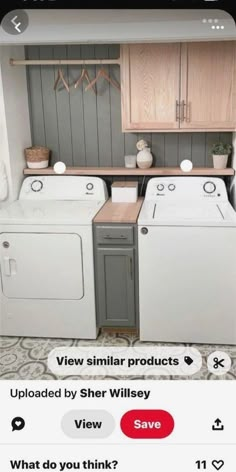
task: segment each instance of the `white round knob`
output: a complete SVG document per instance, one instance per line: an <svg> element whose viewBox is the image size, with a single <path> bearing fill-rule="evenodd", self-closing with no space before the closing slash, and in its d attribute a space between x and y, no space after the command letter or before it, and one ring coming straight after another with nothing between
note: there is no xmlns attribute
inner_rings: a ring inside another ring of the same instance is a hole
<svg viewBox="0 0 236 472"><path fill-rule="evenodd" d="M164 189L164 185L162 184L158 184L157 187L158 192L159 191L163 191Z"/></svg>
<svg viewBox="0 0 236 472"><path fill-rule="evenodd" d="M186 159L184 160L180 163L180 167L183 172L190 172L192 170L193 166L192 162L190 160Z"/></svg>
<svg viewBox="0 0 236 472"><path fill-rule="evenodd" d="M57 164L56 162L53 168L55 173L58 174L63 174L66 170L66 166L62 161L58 161Z"/></svg>
<svg viewBox="0 0 236 472"><path fill-rule="evenodd" d="M43 186L43 182L40 180L34 180L31 184L31 188L33 192L40 192L42 190Z"/></svg>
<svg viewBox="0 0 236 472"><path fill-rule="evenodd" d="M213 182L209 181L205 183L203 187L204 191L209 194L211 194L215 192L216 188L216 186Z"/></svg>
<svg viewBox="0 0 236 472"><path fill-rule="evenodd" d="M169 184L168 188L169 190L170 191L174 191L176 187L174 184Z"/></svg>

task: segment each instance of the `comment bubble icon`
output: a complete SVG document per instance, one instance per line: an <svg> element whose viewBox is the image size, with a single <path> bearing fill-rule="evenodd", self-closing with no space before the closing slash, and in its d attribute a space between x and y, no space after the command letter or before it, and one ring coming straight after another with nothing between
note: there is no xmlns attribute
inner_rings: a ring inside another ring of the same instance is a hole
<svg viewBox="0 0 236 472"><path fill-rule="evenodd" d="M15 417L14 419L13 417L11 424L13 433L15 431L20 431L24 429L25 425L25 420L21 417Z"/></svg>

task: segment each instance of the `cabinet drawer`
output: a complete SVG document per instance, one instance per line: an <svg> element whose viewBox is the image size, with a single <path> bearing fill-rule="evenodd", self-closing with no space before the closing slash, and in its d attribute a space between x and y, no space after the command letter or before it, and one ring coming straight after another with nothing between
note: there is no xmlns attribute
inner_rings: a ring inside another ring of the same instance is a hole
<svg viewBox="0 0 236 472"><path fill-rule="evenodd" d="M133 244L134 240L134 228L131 226L97 226L95 230L96 236L96 243L99 244L104 244L108 245L117 244L121 245L129 244Z"/></svg>

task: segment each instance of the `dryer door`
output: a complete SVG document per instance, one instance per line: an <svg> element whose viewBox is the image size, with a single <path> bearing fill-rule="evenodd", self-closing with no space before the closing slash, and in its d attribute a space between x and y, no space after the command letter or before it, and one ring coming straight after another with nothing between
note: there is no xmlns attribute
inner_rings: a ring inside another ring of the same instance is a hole
<svg viewBox="0 0 236 472"><path fill-rule="evenodd" d="M82 252L82 243L81 238L78 234L50 233L1 233L1 266L2 288L4 295L9 298L26 299L64 299L77 300L82 298L84 294Z"/></svg>

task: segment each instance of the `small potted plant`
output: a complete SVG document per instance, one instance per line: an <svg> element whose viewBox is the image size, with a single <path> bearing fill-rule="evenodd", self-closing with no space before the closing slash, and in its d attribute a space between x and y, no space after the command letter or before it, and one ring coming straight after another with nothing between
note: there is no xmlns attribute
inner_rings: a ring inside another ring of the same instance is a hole
<svg viewBox="0 0 236 472"><path fill-rule="evenodd" d="M29 147L24 150L26 162L28 167L34 169L39 169L48 167L49 163L50 151L47 147L39 146L31 146L33 147Z"/></svg>
<svg viewBox="0 0 236 472"><path fill-rule="evenodd" d="M225 169L227 166L228 158L232 150L232 145L230 144L225 144L221 142L216 142L218 143L213 144L211 151L212 152L213 160L213 165L215 169Z"/></svg>

